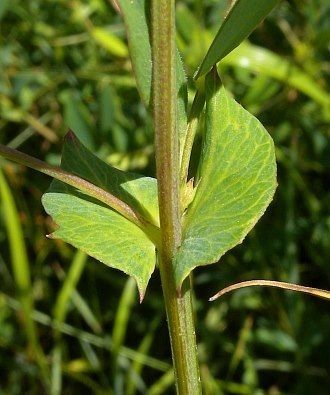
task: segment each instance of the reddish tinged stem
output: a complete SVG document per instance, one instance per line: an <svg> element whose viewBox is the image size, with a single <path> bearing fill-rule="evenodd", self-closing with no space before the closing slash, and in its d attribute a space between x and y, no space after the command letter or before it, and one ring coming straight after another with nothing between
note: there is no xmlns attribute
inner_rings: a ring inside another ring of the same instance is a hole
<svg viewBox="0 0 330 395"><path fill-rule="evenodd" d="M116 211L145 231L150 237L154 237L158 230L155 226L149 223L138 213L135 210L112 194L82 178L65 171L59 167L50 165L40 160L16 150L10 148L0 144L0 156L31 168L65 183L80 190L90 196L100 201Z"/></svg>
<svg viewBox="0 0 330 395"><path fill-rule="evenodd" d="M173 272L173 258L181 241L181 227L179 189L179 138L176 126L176 100L175 23L175 0L152 0L152 46L153 68L153 111L155 134L155 147L160 217L161 240L162 244L159 254L159 265L169 330L176 381L177 394L191 394L196 395L201 393L200 382L192 304L192 295L189 280L185 281L182 287L181 295L178 294L175 284Z"/></svg>

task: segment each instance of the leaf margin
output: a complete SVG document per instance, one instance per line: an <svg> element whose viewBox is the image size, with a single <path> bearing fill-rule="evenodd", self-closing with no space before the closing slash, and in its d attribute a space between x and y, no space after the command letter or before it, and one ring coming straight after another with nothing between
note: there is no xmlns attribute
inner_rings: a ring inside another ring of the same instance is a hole
<svg viewBox="0 0 330 395"><path fill-rule="evenodd" d="M227 101L227 99L231 100L233 104L247 115L260 127L262 132L267 139L270 145L272 156L273 176L272 174L273 186L268 198L264 201L263 208L258 213L254 215L254 219L248 221L248 225L242 233L241 237L228 246L225 250L220 253L214 253L214 257L210 261L206 263L202 261L197 262L187 267L182 270L182 263L180 266L180 257L187 233L189 229L189 224L187 219L193 207L194 203L198 197L198 189L200 186L201 177L204 175L197 174L197 181L195 197L185 213L183 224L183 235L182 242L174 258L174 275L177 288L179 291L184 280L196 267L209 265L218 262L221 257L231 249L242 243L245 238L262 216L273 199L276 190L277 184L276 180L277 176L276 159L275 154L274 143L270 135L257 118L255 117L246 110L236 101L232 98L223 86L218 74L216 67L214 67L208 74L205 82L206 86L206 95L209 90L207 86L211 78L214 78L215 85L217 85L220 93ZM205 151L203 155L205 147L205 136L202 151L198 172L199 174L203 165L203 157L205 157ZM209 93L209 97L206 97L206 112L208 108L210 97L210 91ZM196 211L192 216L196 215ZM200 200L203 204L203 199Z"/></svg>

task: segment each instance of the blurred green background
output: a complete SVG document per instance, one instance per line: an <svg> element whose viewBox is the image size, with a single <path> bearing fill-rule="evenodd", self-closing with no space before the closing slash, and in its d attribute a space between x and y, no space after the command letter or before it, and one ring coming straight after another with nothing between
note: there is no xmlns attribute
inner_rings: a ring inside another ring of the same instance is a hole
<svg viewBox="0 0 330 395"><path fill-rule="evenodd" d="M239 102L261 120L275 140L278 162L278 187L273 203L243 244L226 254L220 263L195 271L196 315L199 353L205 394L329 394L330 321L328 304L323 300L279 290L254 288L240 290L212 303L207 302L208 297L223 287L237 281L260 278L294 282L327 289L329 282L330 237L329 148L329 95L326 90L329 74L330 3L326 0L297 0L282 2L245 42L224 60L220 68L224 83ZM0 394L44 394L43 381L51 377L51 394L174 394L169 345L158 273L153 276L143 304L139 305L134 282L117 271L110 269L59 241L51 241L44 238L54 227L42 208L40 200L50 181L47 177L17 165L0 160ZM84 143L106 161L118 167L154 176L153 135L150 117L139 99L131 69L122 20L106 0L0 0L0 143L19 149L54 164L59 163L62 139L68 128L72 128ZM178 45L185 63L189 81L189 98L193 98L194 88L191 78L222 20L228 5L228 0L177 0ZM201 137L197 137L193 159L197 159Z"/></svg>

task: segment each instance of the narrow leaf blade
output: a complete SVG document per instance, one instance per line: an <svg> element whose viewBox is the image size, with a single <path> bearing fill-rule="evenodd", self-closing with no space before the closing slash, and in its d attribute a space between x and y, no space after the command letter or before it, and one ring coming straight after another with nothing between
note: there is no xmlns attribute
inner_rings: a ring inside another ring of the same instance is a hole
<svg viewBox="0 0 330 395"><path fill-rule="evenodd" d="M70 300L85 267L87 260L87 255L80 251L78 251L75 255L72 261L67 275L60 290L57 295L54 307L54 317L57 322L61 324L61 323L65 322Z"/></svg>
<svg viewBox="0 0 330 395"><path fill-rule="evenodd" d="M49 378L48 368L45 355L39 342L38 331L32 316L34 306L33 293L30 268L27 250L17 208L9 186L0 167L0 202L4 215L4 220L7 232L11 258L11 263L16 290L21 304L21 310L23 314L24 322L24 328L32 353L38 364L44 381L47 382Z"/></svg>
<svg viewBox="0 0 330 395"><path fill-rule="evenodd" d="M127 33L133 69L135 74L137 84L142 100L148 106L150 101L151 81L152 77L151 70L151 48L149 40L149 34L146 13L146 0L116 0L116 4L119 8L124 21Z"/></svg>
<svg viewBox="0 0 330 395"><path fill-rule="evenodd" d="M150 8L149 0L116 0L116 3L124 20L127 33L132 65L135 75L138 89L142 100L148 108L151 104L152 78L152 65L151 48L149 31L150 29L148 11ZM182 62L178 51L177 54L177 63L176 72L178 104L177 110L178 128L180 136L180 142L182 142L186 131L187 123L187 84L186 77Z"/></svg>
<svg viewBox="0 0 330 395"><path fill-rule="evenodd" d="M220 28L197 72L194 79L196 79L207 73L213 66L228 54L242 42L268 14L280 0L237 0L232 7Z"/></svg>

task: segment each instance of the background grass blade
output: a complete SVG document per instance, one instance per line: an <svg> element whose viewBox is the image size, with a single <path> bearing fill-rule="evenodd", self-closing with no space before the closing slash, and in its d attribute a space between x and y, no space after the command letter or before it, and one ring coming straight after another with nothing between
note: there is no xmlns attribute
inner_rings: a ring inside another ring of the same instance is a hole
<svg viewBox="0 0 330 395"><path fill-rule="evenodd" d="M122 293L118 306L114 322L112 334L112 362L113 372L119 372L118 371L118 357L120 349L123 344L125 337L129 319L132 307L134 303L136 295L136 285L135 281L131 278L129 278L126 283L125 287ZM116 373L115 374L115 380L116 378Z"/></svg>
<svg viewBox="0 0 330 395"><path fill-rule="evenodd" d="M33 299L30 268L22 229L15 203L9 187L3 174L0 168L0 201L2 204L4 220L7 231L10 251L12 269L17 292L20 300L24 321L24 327L29 344L30 352L37 363L40 369L44 382L48 384L49 374L46 359L38 339L37 329L32 317L33 307Z"/></svg>
<svg viewBox="0 0 330 395"><path fill-rule="evenodd" d="M68 273L64 281L61 289L57 296L56 301L54 307L54 319L59 323L64 323L65 319L68 309L72 295L76 288L78 282L84 269L85 265L87 261L87 255L81 251L77 251L72 262Z"/></svg>
<svg viewBox="0 0 330 395"><path fill-rule="evenodd" d="M50 395L59 395L61 394L62 386L62 366L61 368L62 360L62 350L61 345L59 342L56 347L54 349L52 355L52 361L51 378L51 382Z"/></svg>
<svg viewBox="0 0 330 395"><path fill-rule="evenodd" d="M74 305L84 320L95 333L101 333L102 331L101 325L92 310L89 306L87 302L78 292L74 290L72 294L72 301Z"/></svg>
<svg viewBox="0 0 330 395"><path fill-rule="evenodd" d="M75 327L66 323L60 325L48 315L40 311L34 310L32 314L32 319L40 324L53 329L58 330L63 334L83 342L86 342L98 348L105 350L112 351L112 343L109 337L104 337L98 336ZM119 351L119 355L130 360L134 361L138 360L146 366L160 372L165 372L170 368L170 364L149 356L145 355L123 345ZM15 299L1 292L0 295L9 307L15 311L19 311L21 307L20 303Z"/></svg>
<svg viewBox="0 0 330 395"><path fill-rule="evenodd" d="M322 88L314 78L288 60L267 49L245 42L226 56L221 64L236 67L240 67L261 75L268 76L278 80L300 91L326 108L329 108L330 98L329 93Z"/></svg>
<svg viewBox="0 0 330 395"><path fill-rule="evenodd" d="M70 305L70 300L75 290L84 268L87 260L87 255L81 251L77 251L70 266L69 272L64 281L62 287L57 296L53 312L54 318L60 326L64 322ZM58 327L54 330L56 344L53 351L52 360L51 392L51 395L60 395L62 388L62 348L61 333Z"/></svg>
<svg viewBox="0 0 330 395"><path fill-rule="evenodd" d="M280 0L237 0L232 7L220 28L197 72L194 79L196 79L205 74L218 62L228 54L244 40L268 14L279 1Z"/></svg>
<svg viewBox="0 0 330 395"><path fill-rule="evenodd" d="M105 48L108 52L115 56L122 57L128 57L128 49L124 42L115 35L103 28L92 28L91 31L92 36L96 41L100 45Z"/></svg>
<svg viewBox="0 0 330 395"><path fill-rule="evenodd" d="M126 395L136 395L137 390L134 378L136 377L140 377L144 366L143 361L139 360L136 360L133 362L126 381L127 385L126 386ZM137 350L139 352L146 355L148 353L153 341L155 337L155 330L159 324L160 318L156 317L151 324L150 329L141 342L141 343Z"/></svg>
<svg viewBox="0 0 330 395"><path fill-rule="evenodd" d="M151 395L159 395L164 393L173 385L174 381L174 373L173 369L169 369L166 373L162 375L160 379L155 382L149 389L148 394Z"/></svg>
<svg viewBox="0 0 330 395"><path fill-rule="evenodd" d="M53 312L54 318L57 322L57 326L55 332L56 345L53 352L52 381L52 395L57 395L61 393L62 375L61 363L62 353L62 342L61 338L60 325L64 323L67 315L70 304L71 301L87 323L96 333L101 333L101 327L95 316L84 299L80 295L76 290L77 285L79 281L86 264L88 257L84 252L78 250L75 254L71 264L67 275L64 280L62 287L57 297Z"/></svg>

